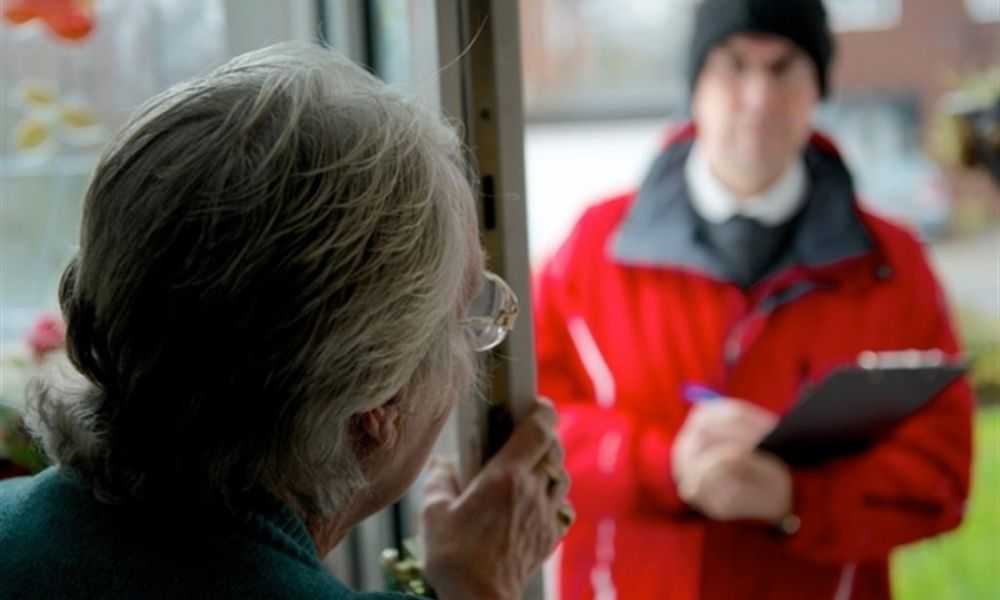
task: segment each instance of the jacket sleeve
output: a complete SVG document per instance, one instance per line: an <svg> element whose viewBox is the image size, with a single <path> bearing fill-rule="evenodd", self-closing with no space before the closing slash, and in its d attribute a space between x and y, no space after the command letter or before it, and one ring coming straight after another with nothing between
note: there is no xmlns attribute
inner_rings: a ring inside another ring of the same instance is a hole
<svg viewBox="0 0 1000 600"><path fill-rule="evenodd" d="M801 528L787 540L791 552L818 560L841 562L883 557L897 546L946 531L957 526L963 518L970 477L973 394L968 382L964 377L950 386L924 409L905 421L890 435L867 453L831 463L819 468L796 470L793 474L794 509L801 520ZM926 293L910 296L919 299L920 307L914 310L910 321L922 330L915 338L927 348L939 348L950 354L957 353L958 347L940 290L925 263L920 263L926 285L918 286Z"/></svg>
<svg viewBox="0 0 1000 600"><path fill-rule="evenodd" d="M557 255L535 276L534 297L539 394L554 401L560 415L559 432L566 451L566 467L572 478L570 497L580 515L615 516L645 507L658 511L687 511L686 507L678 497L671 476L670 456L673 434L667 426L616 406L613 373L605 361L583 314L581 300L574 292L573 269L588 264L589 258L577 255L582 236L578 226Z"/></svg>

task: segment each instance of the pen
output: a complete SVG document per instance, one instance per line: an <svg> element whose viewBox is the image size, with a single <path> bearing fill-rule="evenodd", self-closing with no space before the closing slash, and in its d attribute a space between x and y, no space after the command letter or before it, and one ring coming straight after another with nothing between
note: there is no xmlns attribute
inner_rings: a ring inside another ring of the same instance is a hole
<svg viewBox="0 0 1000 600"><path fill-rule="evenodd" d="M683 385L681 390L684 400L691 404L695 404L707 401L713 401L722 398L723 394L705 385L696 383L688 383Z"/></svg>

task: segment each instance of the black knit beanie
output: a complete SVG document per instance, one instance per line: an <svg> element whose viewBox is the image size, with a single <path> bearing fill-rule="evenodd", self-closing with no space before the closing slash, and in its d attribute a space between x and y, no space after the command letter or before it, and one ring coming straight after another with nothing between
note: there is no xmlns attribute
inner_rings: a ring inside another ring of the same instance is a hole
<svg viewBox="0 0 1000 600"><path fill-rule="evenodd" d="M692 93L708 53L716 46L734 34L745 33L756 33L774 35L786 38L805 51L815 64L821 96L826 96L828 89L828 68L834 55L834 46L822 0L704 0L697 11L689 62L689 82Z"/></svg>

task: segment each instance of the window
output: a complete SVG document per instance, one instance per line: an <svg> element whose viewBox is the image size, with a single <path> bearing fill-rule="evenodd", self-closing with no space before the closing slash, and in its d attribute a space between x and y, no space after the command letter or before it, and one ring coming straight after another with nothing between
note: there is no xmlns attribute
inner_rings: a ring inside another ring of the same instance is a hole
<svg viewBox="0 0 1000 600"><path fill-rule="evenodd" d="M902 0L825 0L833 30L841 32L854 31L870 31L891 29L898 25L902 16Z"/></svg>
<svg viewBox="0 0 1000 600"><path fill-rule="evenodd" d="M687 59L694 13L701 0L521 0L522 58L524 73L526 114L531 121L572 120L617 117L662 116L676 114L683 110L687 96ZM837 31L871 31L892 29L901 22L903 0L826 0L832 27ZM973 3L985 5L996 0L982 0Z"/></svg>
<svg viewBox="0 0 1000 600"><path fill-rule="evenodd" d="M966 7L972 19L978 22L987 23L994 23L1000 21L1000 4L995 0L965 0Z"/></svg>
<svg viewBox="0 0 1000 600"><path fill-rule="evenodd" d="M166 86L197 73L225 57L225 16L221 0L111 0L93 3L93 10L80 9L83 27L64 31L48 25L45 16L31 11L46 4L13 1L5 3L0 49L3 77L0 87L0 319L0 342L7 343L20 338L40 312L56 312L56 290L61 272L75 248L83 195L102 143L122 124L132 109Z"/></svg>
<svg viewBox="0 0 1000 600"><path fill-rule="evenodd" d="M529 119L562 119L667 114L683 105L686 94L686 53L695 0L625 0L614 2L603 0L534 0L521 2L522 60L524 71L526 109Z"/></svg>

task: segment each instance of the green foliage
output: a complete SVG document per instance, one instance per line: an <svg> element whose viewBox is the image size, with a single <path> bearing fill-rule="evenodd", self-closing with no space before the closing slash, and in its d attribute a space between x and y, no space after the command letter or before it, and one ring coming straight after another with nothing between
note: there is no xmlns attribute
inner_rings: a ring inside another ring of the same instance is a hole
<svg viewBox="0 0 1000 600"><path fill-rule="evenodd" d="M21 412L12 407L0 402L0 456L8 459L14 464L32 473L40 471L48 465L44 452L37 446L28 434L23 425Z"/></svg>
<svg viewBox="0 0 1000 600"><path fill-rule="evenodd" d="M1000 324L996 320L985 318L970 311L960 311L958 320L964 349L972 362L971 376L980 404L1000 404Z"/></svg>
<svg viewBox="0 0 1000 600"><path fill-rule="evenodd" d="M975 108L984 108L990 106L1000 94L1000 81L996 76L998 66L995 65L981 71L962 73L952 73L944 82L945 87L950 90L936 105L932 113L927 149L935 160L943 165L955 167L962 166L966 132L960 113Z"/></svg>
<svg viewBox="0 0 1000 600"><path fill-rule="evenodd" d="M976 419L975 435L976 449L972 492L965 521L959 529L951 533L900 549L892 555L892 563L894 595L899 600L920 600L931 598L938 600L960 600L1000 597L1000 406L982 407Z"/></svg>

